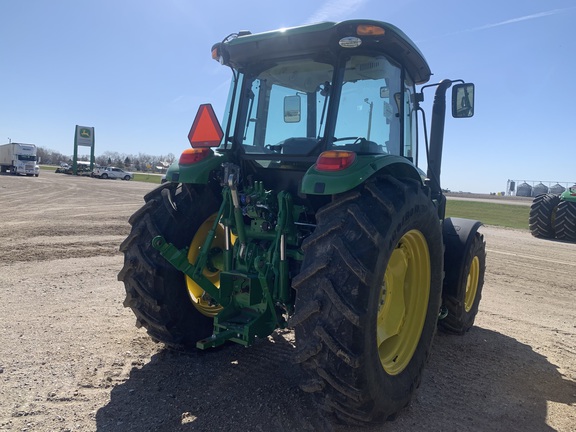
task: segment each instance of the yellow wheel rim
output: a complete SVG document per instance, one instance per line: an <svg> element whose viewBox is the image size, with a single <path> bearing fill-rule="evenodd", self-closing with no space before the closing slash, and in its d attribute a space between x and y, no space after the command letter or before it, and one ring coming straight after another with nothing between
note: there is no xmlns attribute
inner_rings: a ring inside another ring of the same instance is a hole
<svg viewBox="0 0 576 432"><path fill-rule="evenodd" d="M223 308L209 297L200 286L188 276L186 276L186 283L189 295L195 307L204 315L210 317L216 316ZM203 271L203 275L218 288L220 287L220 270L214 263L217 257L221 257L222 252L225 250L225 227L220 223L217 227L211 249L212 257ZM206 219L198 229L191 242L188 254L188 262L194 264L207 237L218 215L214 214ZM231 245L236 238L231 235Z"/></svg>
<svg viewBox="0 0 576 432"><path fill-rule="evenodd" d="M471 264L469 273L467 279L466 289L464 303L466 313L470 311L474 303L476 297L478 286L480 267L479 258L475 256Z"/></svg>
<svg viewBox="0 0 576 432"><path fill-rule="evenodd" d="M429 298L431 269L428 245L424 236L420 231L411 230L400 239L389 260L385 273L380 296L380 300L377 318L377 347L381 363L385 371L392 376L400 373L407 367L418 345L426 317Z"/></svg>

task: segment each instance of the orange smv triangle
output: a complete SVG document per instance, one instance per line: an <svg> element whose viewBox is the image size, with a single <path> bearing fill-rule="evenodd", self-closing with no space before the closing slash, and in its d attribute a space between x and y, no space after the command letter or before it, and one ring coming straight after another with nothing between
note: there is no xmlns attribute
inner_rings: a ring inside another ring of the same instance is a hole
<svg viewBox="0 0 576 432"><path fill-rule="evenodd" d="M199 108L189 133L188 138L192 147L196 148L207 147L216 147L220 144L223 134L223 132L211 104L202 104Z"/></svg>

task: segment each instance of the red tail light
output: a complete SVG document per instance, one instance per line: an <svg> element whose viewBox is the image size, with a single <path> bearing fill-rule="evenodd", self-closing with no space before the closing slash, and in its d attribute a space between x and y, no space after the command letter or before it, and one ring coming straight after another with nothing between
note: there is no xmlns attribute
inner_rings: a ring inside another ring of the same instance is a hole
<svg viewBox="0 0 576 432"><path fill-rule="evenodd" d="M210 148L206 147L204 148L190 148L183 151L181 155L179 160L179 164L192 164L196 163L213 154L213 152Z"/></svg>
<svg viewBox="0 0 576 432"><path fill-rule="evenodd" d="M348 151L336 151L326 151L320 154L317 160L316 165L316 169L319 171L338 171L343 170L349 167L354 161L356 157L356 153Z"/></svg>

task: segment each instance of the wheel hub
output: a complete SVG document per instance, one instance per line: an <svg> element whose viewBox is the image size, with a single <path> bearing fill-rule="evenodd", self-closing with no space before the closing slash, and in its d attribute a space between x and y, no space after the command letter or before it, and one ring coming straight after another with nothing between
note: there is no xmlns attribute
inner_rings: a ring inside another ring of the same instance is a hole
<svg viewBox="0 0 576 432"><path fill-rule="evenodd" d="M223 225L218 225L209 255L209 260L208 264L203 271L203 275L213 283L216 287L220 288L220 280L221 256L225 246L225 231ZM222 306L216 304L211 297L207 295L201 287L196 282L186 275L186 283L189 295L195 307L204 315L210 317L214 317L222 310ZM198 229L192 240L188 253L188 262L194 264L207 237L215 221L217 215L215 214L206 219Z"/></svg>
<svg viewBox="0 0 576 432"><path fill-rule="evenodd" d="M386 372L391 375L396 375L403 371L409 363L418 344L427 312L430 287L430 260L428 246L423 234L416 230L411 230L400 239L389 260L385 273L382 286L380 305L377 317L376 342L381 363Z"/></svg>
<svg viewBox="0 0 576 432"><path fill-rule="evenodd" d="M466 291L465 295L464 306L467 313L472 309L476 296L478 287L480 268L479 258L475 256L471 264L469 273L467 277Z"/></svg>

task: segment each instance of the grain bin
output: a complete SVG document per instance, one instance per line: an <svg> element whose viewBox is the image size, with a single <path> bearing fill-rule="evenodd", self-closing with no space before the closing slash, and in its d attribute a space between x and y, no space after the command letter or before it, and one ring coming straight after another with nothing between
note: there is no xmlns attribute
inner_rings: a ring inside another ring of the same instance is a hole
<svg viewBox="0 0 576 432"><path fill-rule="evenodd" d="M516 196L519 196L528 197L532 196L532 186L525 182L517 186Z"/></svg>
<svg viewBox="0 0 576 432"><path fill-rule="evenodd" d="M563 193L563 192L567 189L558 183L550 187L549 192L550 193L558 195Z"/></svg>
<svg viewBox="0 0 576 432"><path fill-rule="evenodd" d="M545 185L542 183L540 183L533 187L532 192L532 196L536 197L536 196L548 193L549 188Z"/></svg>

